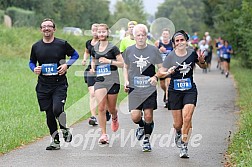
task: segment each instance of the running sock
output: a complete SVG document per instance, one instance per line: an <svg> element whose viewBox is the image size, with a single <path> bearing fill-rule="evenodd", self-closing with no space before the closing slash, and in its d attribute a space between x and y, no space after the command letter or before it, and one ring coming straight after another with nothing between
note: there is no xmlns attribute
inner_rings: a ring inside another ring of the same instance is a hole
<svg viewBox="0 0 252 167"><path fill-rule="evenodd" d="M56 133L55 136L51 136L53 137L54 141L59 141L59 135L60 134Z"/></svg>
<svg viewBox="0 0 252 167"><path fill-rule="evenodd" d="M187 145L189 144L183 141L181 141L181 145L189 146Z"/></svg>
<svg viewBox="0 0 252 167"><path fill-rule="evenodd" d="M154 122L148 123L145 122L144 127L145 136L149 137L147 136L149 135L150 136L152 133L154 126Z"/></svg>
<svg viewBox="0 0 252 167"><path fill-rule="evenodd" d="M143 120L142 119L141 117L140 121L136 122L134 122L140 126L140 127L144 127L145 124Z"/></svg>
<svg viewBox="0 0 252 167"><path fill-rule="evenodd" d="M177 130L176 128L176 133L180 135L181 133L181 129Z"/></svg>

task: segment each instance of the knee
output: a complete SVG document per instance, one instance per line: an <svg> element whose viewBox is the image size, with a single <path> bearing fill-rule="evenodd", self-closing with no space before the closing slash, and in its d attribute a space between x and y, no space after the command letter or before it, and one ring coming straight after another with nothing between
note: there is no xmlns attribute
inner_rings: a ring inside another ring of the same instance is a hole
<svg viewBox="0 0 252 167"><path fill-rule="evenodd" d="M141 114L135 114L137 113L133 114L131 112L131 118L134 123L136 123L140 121L141 119Z"/></svg>
<svg viewBox="0 0 252 167"><path fill-rule="evenodd" d="M147 114L144 116L145 122L150 123L153 121L152 115L151 114Z"/></svg>
<svg viewBox="0 0 252 167"><path fill-rule="evenodd" d="M174 122L173 127L177 130L181 129L183 124L182 122Z"/></svg>
<svg viewBox="0 0 252 167"><path fill-rule="evenodd" d="M95 98L95 93L94 92L90 92L90 98L93 98L91 99Z"/></svg>
<svg viewBox="0 0 252 167"><path fill-rule="evenodd" d="M60 116L63 111L64 111L63 106L62 104L55 104L53 107L53 112L56 118Z"/></svg>

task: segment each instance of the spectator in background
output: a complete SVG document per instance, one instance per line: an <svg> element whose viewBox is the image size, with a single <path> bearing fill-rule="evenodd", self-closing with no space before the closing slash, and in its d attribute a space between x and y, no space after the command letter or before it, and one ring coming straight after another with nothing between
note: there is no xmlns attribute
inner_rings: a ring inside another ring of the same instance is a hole
<svg viewBox="0 0 252 167"><path fill-rule="evenodd" d="M206 41L206 45L207 44L212 40L210 34L209 36L209 32L205 32Z"/></svg>

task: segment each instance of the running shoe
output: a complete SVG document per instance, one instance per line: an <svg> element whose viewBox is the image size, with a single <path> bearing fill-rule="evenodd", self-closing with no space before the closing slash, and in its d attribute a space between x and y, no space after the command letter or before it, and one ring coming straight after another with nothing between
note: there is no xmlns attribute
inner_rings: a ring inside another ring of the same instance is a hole
<svg viewBox="0 0 252 167"><path fill-rule="evenodd" d="M224 74L224 70L223 71L222 69L221 74Z"/></svg>
<svg viewBox="0 0 252 167"><path fill-rule="evenodd" d="M67 142L71 142L72 140L72 135L69 129L70 128L65 128L67 129L62 129L63 137L66 143Z"/></svg>
<svg viewBox="0 0 252 167"><path fill-rule="evenodd" d="M111 117L111 115L107 109L106 111L106 120L109 121Z"/></svg>
<svg viewBox="0 0 252 167"><path fill-rule="evenodd" d="M229 72L228 71L225 75L227 79L229 75Z"/></svg>
<svg viewBox="0 0 252 167"><path fill-rule="evenodd" d="M187 145L186 144L182 144L181 147L180 154L180 158L189 158Z"/></svg>
<svg viewBox="0 0 252 167"><path fill-rule="evenodd" d="M181 148L182 136L180 133L179 135L176 131L175 138L175 143L178 148Z"/></svg>
<svg viewBox="0 0 252 167"><path fill-rule="evenodd" d="M149 140L150 139L145 139L143 140L143 144L142 151L145 152L151 152L152 148L151 150L151 146Z"/></svg>
<svg viewBox="0 0 252 167"><path fill-rule="evenodd" d="M102 134L100 138L99 139L98 143L101 144L109 144L107 134Z"/></svg>
<svg viewBox="0 0 252 167"><path fill-rule="evenodd" d="M164 108L168 108L168 99L167 101L166 99Z"/></svg>
<svg viewBox="0 0 252 167"><path fill-rule="evenodd" d="M95 126L99 124L98 123L96 117L92 116L89 118L89 125Z"/></svg>
<svg viewBox="0 0 252 167"><path fill-rule="evenodd" d="M111 128L113 132L116 132L117 131L119 127L118 116L115 117L117 118L112 118Z"/></svg>
<svg viewBox="0 0 252 167"><path fill-rule="evenodd" d="M59 150L60 148L60 141L56 140L55 140L51 142L49 146L46 147L46 150Z"/></svg>
<svg viewBox="0 0 252 167"><path fill-rule="evenodd" d="M139 140L143 139L144 135L144 127L138 127L136 131L136 136L137 140L141 141Z"/></svg>

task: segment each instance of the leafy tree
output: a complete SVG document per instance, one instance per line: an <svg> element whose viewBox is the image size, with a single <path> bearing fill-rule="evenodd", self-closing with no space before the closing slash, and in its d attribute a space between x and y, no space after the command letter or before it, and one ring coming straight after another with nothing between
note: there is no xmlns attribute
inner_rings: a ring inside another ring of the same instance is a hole
<svg viewBox="0 0 252 167"><path fill-rule="evenodd" d="M185 29L185 30L190 32L199 31L202 24L203 24L201 20L203 16L203 3L199 0L165 0L164 3L163 3L158 6L158 10L155 15L156 18L163 17L165 17L172 20L175 24L176 29Z"/></svg>
<svg viewBox="0 0 252 167"><path fill-rule="evenodd" d="M91 0L42 0L44 1L38 0L21 0L23 1L17 0L0 0L0 8L5 9L8 7L14 6L20 8L34 11L37 19L36 18L37 23L34 23L38 26L43 18L53 18L58 26L74 26L84 28L90 28L91 24L95 22L102 23L100 22L108 23L110 18L109 5L109 1Z"/></svg>
<svg viewBox="0 0 252 167"><path fill-rule="evenodd" d="M125 18L130 20L134 20L140 23L146 24L146 21L147 15L144 10L143 0L122 0L117 2L115 6L115 11L113 17L112 16L113 20L111 21L115 22L120 19Z"/></svg>

